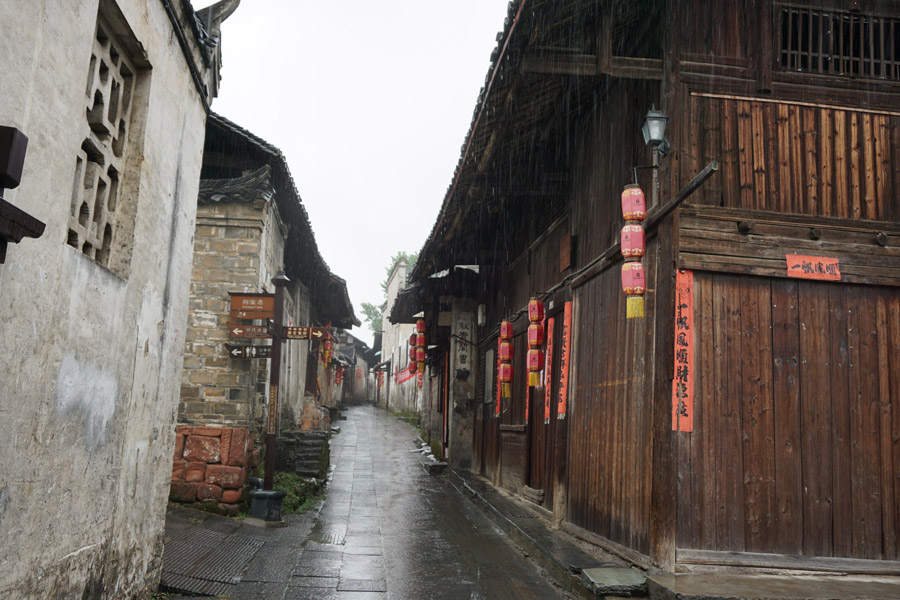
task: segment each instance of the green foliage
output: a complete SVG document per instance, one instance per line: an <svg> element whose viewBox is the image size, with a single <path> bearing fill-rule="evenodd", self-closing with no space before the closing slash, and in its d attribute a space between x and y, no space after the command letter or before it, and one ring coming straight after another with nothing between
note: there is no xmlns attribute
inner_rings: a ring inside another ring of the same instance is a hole
<svg viewBox="0 0 900 600"><path fill-rule="evenodd" d="M286 494L282 506L282 514L301 513L311 509L321 497L323 489L317 480L309 480L294 473L282 472L274 472L273 489L284 490Z"/></svg>
<svg viewBox="0 0 900 600"><path fill-rule="evenodd" d="M385 280L380 284L385 294L387 293L388 279L395 266L404 258L407 262L407 273L412 272L418 257L418 253L407 253L403 251L399 251L392 257L391 261L385 270L386 274Z"/></svg>
<svg viewBox="0 0 900 600"><path fill-rule="evenodd" d="M378 332L382 331L382 316L380 308L368 302L363 302L362 307L365 321L369 323L370 329L374 332Z"/></svg>

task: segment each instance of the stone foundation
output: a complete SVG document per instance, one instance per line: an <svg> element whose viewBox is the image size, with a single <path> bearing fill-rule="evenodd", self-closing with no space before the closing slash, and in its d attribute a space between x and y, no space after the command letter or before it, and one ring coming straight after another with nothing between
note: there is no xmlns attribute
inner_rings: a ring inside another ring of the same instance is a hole
<svg viewBox="0 0 900 600"><path fill-rule="evenodd" d="M214 503L221 511L232 514L237 513L246 493L248 473L257 463L258 451L254 450L253 441L248 428L178 426L176 430L170 493L170 501L186 502Z"/></svg>

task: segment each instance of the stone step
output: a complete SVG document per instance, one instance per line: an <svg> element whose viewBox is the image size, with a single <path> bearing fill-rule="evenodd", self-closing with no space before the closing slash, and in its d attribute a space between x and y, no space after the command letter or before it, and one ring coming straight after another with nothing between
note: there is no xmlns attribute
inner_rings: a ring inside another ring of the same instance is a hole
<svg viewBox="0 0 900 600"><path fill-rule="evenodd" d="M599 597L624 597L647 596L648 585L646 575L636 570L623 567L597 567L583 570L581 574L585 587Z"/></svg>

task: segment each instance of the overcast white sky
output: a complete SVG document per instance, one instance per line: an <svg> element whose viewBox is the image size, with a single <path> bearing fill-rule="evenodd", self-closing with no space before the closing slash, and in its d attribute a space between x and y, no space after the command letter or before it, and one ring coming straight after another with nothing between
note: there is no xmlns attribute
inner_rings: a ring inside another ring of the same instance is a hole
<svg viewBox="0 0 900 600"><path fill-rule="evenodd" d="M320 251L333 272L345 279L358 316L362 319L361 302L381 303L385 268L396 251L418 252L430 232L456 165L499 31L503 29L508 0L245 0L223 26L223 81L212 109L283 150L312 223ZM352 332L371 344L372 336L365 324ZM213 0L194 0L195 9L214 4Z"/></svg>

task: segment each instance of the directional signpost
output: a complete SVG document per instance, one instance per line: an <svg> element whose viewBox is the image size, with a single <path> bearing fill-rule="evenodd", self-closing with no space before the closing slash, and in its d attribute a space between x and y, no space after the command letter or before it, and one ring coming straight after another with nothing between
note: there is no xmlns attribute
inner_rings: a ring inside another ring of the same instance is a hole
<svg viewBox="0 0 900 600"><path fill-rule="evenodd" d="M230 293L230 313L232 317L242 319L269 319L274 317L275 297L273 294Z"/></svg>
<svg viewBox="0 0 900 600"><path fill-rule="evenodd" d="M268 345L238 345L224 344L231 358L247 358L266 359L271 358L272 346Z"/></svg>
<svg viewBox="0 0 900 600"><path fill-rule="evenodd" d="M229 330L231 337L240 338L271 338L272 336L267 326L242 325L240 324L229 323Z"/></svg>
<svg viewBox="0 0 900 600"><path fill-rule="evenodd" d="M287 326L289 327L284 327L282 337L285 339L295 339L304 340L309 339L316 340L325 339L327 332L327 328L321 327L301 327Z"/></svg>
<svg viewBox="0 0 900 600"><path fill-rule="evenodd" d="M266 325L245 325L238 322L228 324L230 336L236 338L273 339L272 345L242 345L224 344L230 358L271 359L269 373L270 377L269 392L268 420L265 438L265 465L264 490L251 492L254 502L263 498L259 495L284 494L272 491L275 457L275 441L277 427L281 358L281 346L284 340L328 340L330 327L283 327L284 288L290 282L282 271L272 281L275 287L275 294L255 293L230 293L230 317L236 320L269 320Z"/></svg>

